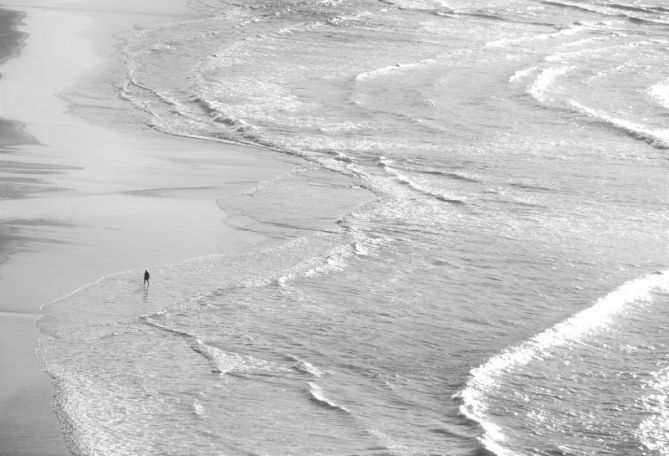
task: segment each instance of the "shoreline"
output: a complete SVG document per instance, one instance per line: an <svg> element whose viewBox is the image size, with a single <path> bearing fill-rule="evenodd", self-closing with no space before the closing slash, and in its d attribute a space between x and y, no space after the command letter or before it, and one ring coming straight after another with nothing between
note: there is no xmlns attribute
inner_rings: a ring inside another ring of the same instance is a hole
<svg viewBox="0 0 669 456"><path fill-rule="evenodd" d="M72 114L70 104L63 99L63 94L109 70L110 59L118 53L115 36L141 24L190 16L184 1L143 3L143 11L133 11L130 3L111 8L96 0L78 1L87 8L61 8L58 4L21 6L21 1L6 7L23 13L20 33L26 33L19 55L2 64L3 113L10 121L0 123L0 128L13 133L11 143L2 145L4 196L0 201L2 225L0 240L5 246L0 262L0 456L69 456L53 406L53 387L47 374L41 370L34 352L39 336L35 323L41 306L109 273L149 268L203 255L242 251L266 241L266 237L233 227L215 201L293 169L298 160L250 147L214 143L164 135L150 129L110 127L102 122L91 123ZM39 77L53 72L48 82Z"/></svg>

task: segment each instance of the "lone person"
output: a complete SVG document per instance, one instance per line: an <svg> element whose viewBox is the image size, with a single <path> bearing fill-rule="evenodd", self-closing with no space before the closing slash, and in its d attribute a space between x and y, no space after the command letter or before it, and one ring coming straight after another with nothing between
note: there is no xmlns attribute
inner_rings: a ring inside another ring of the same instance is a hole
<svg viewBox="0 0 669 456"><path fill-rule="evenodd" d="M149 270L145 270L144 275L144 286L148 286L149 284L150 275L148 271Z"/></svg>

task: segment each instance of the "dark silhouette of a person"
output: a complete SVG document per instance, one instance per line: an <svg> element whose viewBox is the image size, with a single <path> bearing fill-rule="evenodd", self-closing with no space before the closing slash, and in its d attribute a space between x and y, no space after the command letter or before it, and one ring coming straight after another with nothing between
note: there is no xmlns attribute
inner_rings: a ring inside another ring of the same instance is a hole
<svg viewBox="0 0 669 456"><path fill-rule="evenodd" d="M149 270L145 270L144 275L144 286L148 286L149 284L150 275L148 271Z"/></svg>

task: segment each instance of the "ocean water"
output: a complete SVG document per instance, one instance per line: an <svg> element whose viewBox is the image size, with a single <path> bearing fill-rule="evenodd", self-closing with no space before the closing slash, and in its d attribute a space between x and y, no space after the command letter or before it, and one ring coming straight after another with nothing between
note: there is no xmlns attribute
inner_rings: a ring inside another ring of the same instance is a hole
<svg viewBox="0 0 669 456"><path fill-rule="evenodd" d="M200 18L139 29L123 42L124 78L117 90L134 119L167 134L254 145L304 159L290 172L217 202L232 224L268 235L268 243L237 255L211 255L153 269L150 290L142 289L140 270L106 276L44 307L39 355L57 385L56 405L72 452L79 455L669 455L669 297L667 172L669 168L669 9L658 0L592 0L536 1L532 0L234 1L196 0Z"/></svg>

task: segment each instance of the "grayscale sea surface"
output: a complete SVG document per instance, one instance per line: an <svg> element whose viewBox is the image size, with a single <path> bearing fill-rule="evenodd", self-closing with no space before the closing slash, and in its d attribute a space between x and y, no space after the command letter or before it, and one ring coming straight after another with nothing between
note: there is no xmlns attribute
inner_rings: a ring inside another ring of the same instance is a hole
<svg viewBox="0 0 669 456"><path fill-rule="evenodd" d="M481 0L195 1L201 18L138 30L123 43L125 81L118 93L137 120L167 134L254 145L305 159L291 172L217 203L234 225L270 236L264 247L235 255L212 255L154 269L151 291L143 291L136 270L105 277L44 308L40 357L57 384L57 406L71 446L79 455L669 455L669 256L669 187L669 7L659 0Z"/></svg>

